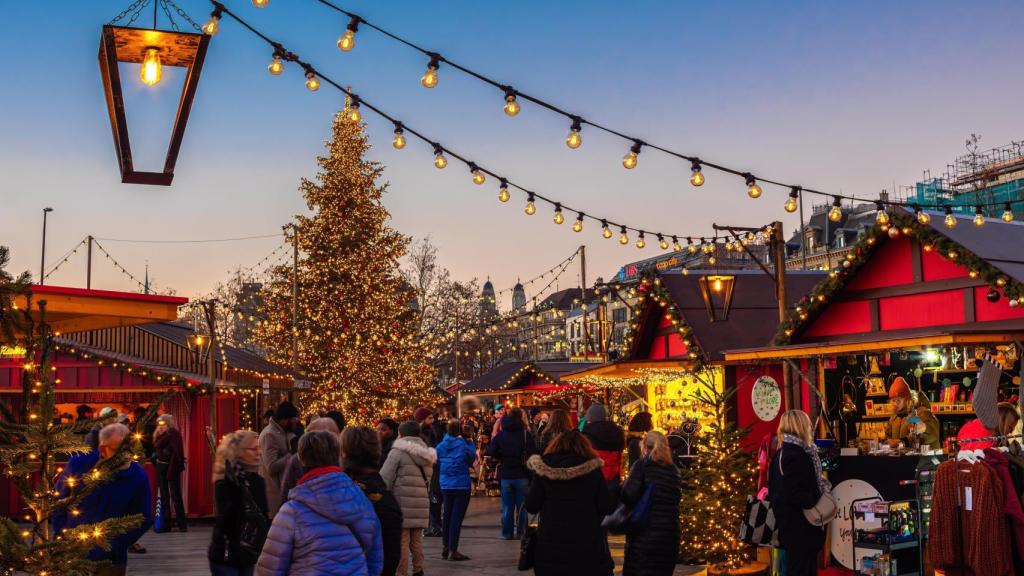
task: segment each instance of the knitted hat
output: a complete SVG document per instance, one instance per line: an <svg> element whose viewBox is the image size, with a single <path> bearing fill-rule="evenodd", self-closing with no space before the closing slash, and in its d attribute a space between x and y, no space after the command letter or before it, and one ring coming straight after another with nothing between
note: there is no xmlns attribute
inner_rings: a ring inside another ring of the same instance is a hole
<svg viewBox="0 0 1024 576"><path fill-rule="evenodd" d="M905 379L901 377L896 377L893 381L889 391L889 395L890 399L894 399L898 397L911 398L911 391Z"/></svg>
<svg viewBox="0 0 1024 576"><path fill-rule="evenodd" d="M589 423L604 421L608 419L607 412L602 404L593 404L586 410L586 422Z"/></svg>
<svg viewBox="0 0 1024 576"><path fill-rule="evenodd" d="M422 423L427 418L433 414L432 409L425 407L420 407L415 410L414 415L414 420L418 423Z"/></svg>
<svg viewBox="0 0 1024 576"><path fill-rule="evenodd" d="M274 419L279 420L284 420L299 417L300 415L298 410L291 402L283 401L278 406L274 415Z"/></svg>
<svg viewBox="0 0 1024 576"><path fill-rule="evenodd" d="M420 435L421 429L419 423L412 421L407 421L398 426L398 432L400 437L415 437Z"/></svg>
<svg viewBox="0 0 1024 576"><path fill-rule="evenodd" d="M110 407L105 407L100 410L99 417L104 418L114 416L118 413L114 408Z"/></svg>
<svg viewBox="0 0 1024 576"><path fill-rule="evenodd" d="M1001 372L1001 367L986 357L979 372L976 386L972 402L974 411L982 425L989 430L997 430L999 423L997 404L998 400L998 388Z"/></svg>

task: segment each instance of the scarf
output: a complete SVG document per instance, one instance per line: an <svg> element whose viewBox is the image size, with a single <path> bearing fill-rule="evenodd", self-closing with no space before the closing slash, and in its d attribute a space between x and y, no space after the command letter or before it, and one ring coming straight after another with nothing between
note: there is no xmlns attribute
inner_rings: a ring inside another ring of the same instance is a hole
<svg viewBox="0 0 1024 576"><path fill-rule="evenodd" d="M816 445L808 446L803 440L796 436L789 434L784 434L783 441L784 444L791 444L800 448L810 457L814 466L819 489L822 494L831 491L831 485L823 475L822 466Z"/></svg>

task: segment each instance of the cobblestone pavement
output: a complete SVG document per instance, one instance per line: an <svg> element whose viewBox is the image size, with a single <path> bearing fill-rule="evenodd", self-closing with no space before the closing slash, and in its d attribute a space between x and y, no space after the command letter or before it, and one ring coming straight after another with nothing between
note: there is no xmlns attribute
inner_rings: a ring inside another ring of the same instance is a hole
<svg viewBox="0 0 1024 576"><path fill-rule="evenodd" d="M475 497L471 504L462 530L460 550L472 559L461 563L440 560L441 544L440 538L424 538L425 576L511 576L531 573L517 571L519 542L500 539L500 502L497 498ZM163 534L147 533L140 541L149 549L146 554L130 554L127 575L152 576L158 574L172 574L184 576L209 575L206 552L212 530L209 524L198 523L192 526L187 533L172 532ZM613 556L617 564L616 573L620 574L623 551L623 539L614 537L610 541ZM676 576L689 576L703 571L702 567L678 566Z"/></svg>

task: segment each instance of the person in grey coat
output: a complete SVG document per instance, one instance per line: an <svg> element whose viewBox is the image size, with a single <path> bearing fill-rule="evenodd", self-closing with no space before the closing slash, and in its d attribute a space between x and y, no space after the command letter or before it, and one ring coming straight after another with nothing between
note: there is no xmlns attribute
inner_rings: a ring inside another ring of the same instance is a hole
<svg viewBox="0 0 1024 576"><path fill-rule="evenodd" d="M422 529L428 527L430 505L428 492L433 471L433 466L437 459L435 450L427 446L420 436L420 426L414 421L408 421L399 426L399 438L395 441L389 454L381 469L380 474L389 490L393 492L399 503L403 514L401 555L397 576L406 576L411 555L413 567L413 576L422 576L423 568Z"/></svg>
<svg viewBox="0 0 1024 576"><path fill-rule="evenodd" d="M259 442L261 457L259 469L259 474L264 480L268 506L268 516L273 519L281 505L281 497L280 493L283 476L289 461L291 432L299 420L299 413L295 406L289 402L283 401L276 409L274 418L270 422L260 433Z"/></svg>
<svg viewBox="0 0 1024 576"><path fill-rule="evenodd" d="M292 454L289 459L282 477L280 491L280 501L282 505L289 500L289 491L296 486L299 480L305 472L304 468L297 454ZM338 437L340 443L340 431L334 419L326 417L321 417L313 420L306 428L304 432L307 433L315 431L326 431L334 434ZM341 456L339 453L339 466L341 462Z"/></svg>

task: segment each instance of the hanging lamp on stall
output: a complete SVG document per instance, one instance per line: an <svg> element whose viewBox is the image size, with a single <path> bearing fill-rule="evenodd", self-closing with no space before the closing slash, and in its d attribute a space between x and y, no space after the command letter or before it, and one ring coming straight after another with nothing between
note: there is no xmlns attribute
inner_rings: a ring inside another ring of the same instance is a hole
<svg viewBox="0 0 1024 576"><path fill-rule="evenodd" d="M199 33L199 27L171 0L137 0L110 23L102 27L99 51L99 63L122 183L170 186L173 178L176 162L200 76L210 38L207 34ZM159 88L165 66L186 68L186 72L162 172L138 171L134 166L126 116L119 63L140 64L139 76L131 80ZM147 7L152 7L152 29L115 25L121 19L128 17L128 25L132 24ZM179 31L172 15L172 10L194 27L197 33ZM173 30L157 29L157 8L162 8Z"/></svg>
<svg viewBox="0 0 1024 576"><path fill-rule="evenodd" d="M699 277L700 290L710 322L725 321L729 318L736 276L716 274Z"/></svg>

